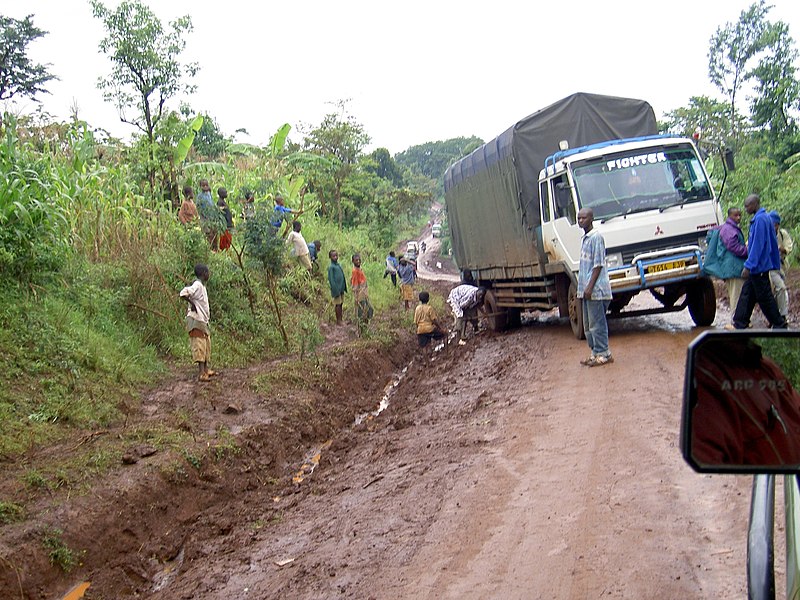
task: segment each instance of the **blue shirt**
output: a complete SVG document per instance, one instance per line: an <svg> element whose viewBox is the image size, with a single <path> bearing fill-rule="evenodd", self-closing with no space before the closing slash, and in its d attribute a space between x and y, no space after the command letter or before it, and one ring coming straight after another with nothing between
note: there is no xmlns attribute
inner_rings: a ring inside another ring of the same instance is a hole
<svg viewBox="0 0 800 600"><path fill-rule="evenodd" d="M593 271L596 267L601 266L601 271L595 283L591 296L591 300L611 300L612 296L606 263L606 256L604 238L595 228L582 236L579 264L577 295L581 299L590 280Z"/></svg>
<svg viewBox="0 0 800 600"><path fill-rule="evenodd" d="M780 254L778 248L777 238L772 221L764 208L759 208L753 217L750 224L748 246L748 257L743 266L753 274L761 274L773 270L780 269Z"/></svg>
<svg viewBox="0 0 800 600"><path fill-rule="evenodd" d="M198 213L201 220L205 221L212 217L216 211L215 210L215 206L210 191L201 191L197 195L197 200L196 204L198 209Z"/></svg>
<svg viewBox="0 0 800 600"><path fill-rule="evenodd" d="M271 222L272 225L279 229L284 219L287 219L292 212L290 208L276 204L273 211L273 218Z"/></svg>
<svg viewBox="0 0 800 600"><path fill-rule="evenodd" d="M413 265L407 262L406 264L399 264L398 269L398 274L400 275L401 283L407 285L413 285L414 281L416 277L416 272Z"/></svg>
<svg viewBox="0 0 800 600"><path fill-rule="evenodd" d="M312 244L307 244L309 250L310 258L313 262L317 260L317 252L315 244L311 243Z"/></svg>
<svg viewBox="0 0 800 600"><path fill-rule="evenodd" d="M211 193L210 191L200 191L197 195L197 204L205 203L209 206L213 206L214 204Z"/></svg>

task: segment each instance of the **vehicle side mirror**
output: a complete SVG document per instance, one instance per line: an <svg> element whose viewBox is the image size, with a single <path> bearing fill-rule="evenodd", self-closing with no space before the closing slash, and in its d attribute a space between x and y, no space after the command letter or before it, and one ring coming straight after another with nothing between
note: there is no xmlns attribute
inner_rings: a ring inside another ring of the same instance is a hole
<svg viewBox="0 0 800 600"><path fill-rule="evenodd" d="M734 158L734 151L730 148L725 148L723 151L723 158L725 166L728 171L734 171L736 168Z"/></svg>
<svg viewBox="0 0 800 600"><path fill-rule="evenodd" d="M746 330L742 331L705 331L688 346L681 430L681 449L685 460L698 472L749 474L768 473L800 473L800 386L800 331L776 330Z"/></svg>

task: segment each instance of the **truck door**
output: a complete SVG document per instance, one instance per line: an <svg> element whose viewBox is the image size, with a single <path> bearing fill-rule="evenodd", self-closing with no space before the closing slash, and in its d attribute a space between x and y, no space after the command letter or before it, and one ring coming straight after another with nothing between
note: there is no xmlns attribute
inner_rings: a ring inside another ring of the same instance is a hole
<svg viewBox="0 0 800 600"><path fill-rule="evenodd" d="M544 205L542 210L543 220L552 214L551 222L542 224L543 239L545 250L553 262L563 261L567 263L573 271L577 270L579 261L582 230L578 227L576 218L577 210L574 196L568 184L566 175L562 174L546 183L542 183L541 195L543 205L545 192L549 192L549 205L546 211Z"/></svg>

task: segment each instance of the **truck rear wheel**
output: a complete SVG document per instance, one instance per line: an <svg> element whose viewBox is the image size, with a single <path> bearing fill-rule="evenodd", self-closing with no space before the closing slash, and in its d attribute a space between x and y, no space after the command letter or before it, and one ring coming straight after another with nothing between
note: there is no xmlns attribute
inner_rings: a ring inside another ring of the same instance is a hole
<svg viewBox="0 0 800 600"><path fill-rule="evenodd" d="M487 320L489 328L496 332L504 331L508 325L507 314L506 309L498 308L496 298L491 290L487 290L484 300L484 306L487 313L489 313Z"/></svg>
<svg viewBox="0 0 800 600"><path fill-rule="evenodd" d="M585 334L583 320L583 314L581 301L577 296L577 286L575 282L571 282L569 287L568 294L569 318L573 333L578 340L585 339Z"/></svg>
<svg viewBox="0 0 800 600"><path fill-rule="evenodd" d="M713 323L716 313L716 300L714 287L712 281L707 278L702 278L692 284L687 291L688 308L692 319L697 326L708 326Z"/></svg>

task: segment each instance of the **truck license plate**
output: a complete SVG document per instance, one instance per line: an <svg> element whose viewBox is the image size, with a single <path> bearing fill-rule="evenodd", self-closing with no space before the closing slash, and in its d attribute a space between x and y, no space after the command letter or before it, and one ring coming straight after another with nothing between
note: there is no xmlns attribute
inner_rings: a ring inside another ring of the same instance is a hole
<svg viewBox="0 0 800 600"><path fill-rule="evenodd" d="M668 270L682 268L686 266L686 260L681 260L679 261L673 261L651 265L647 267L647 273L656 273Z"/></svg>

